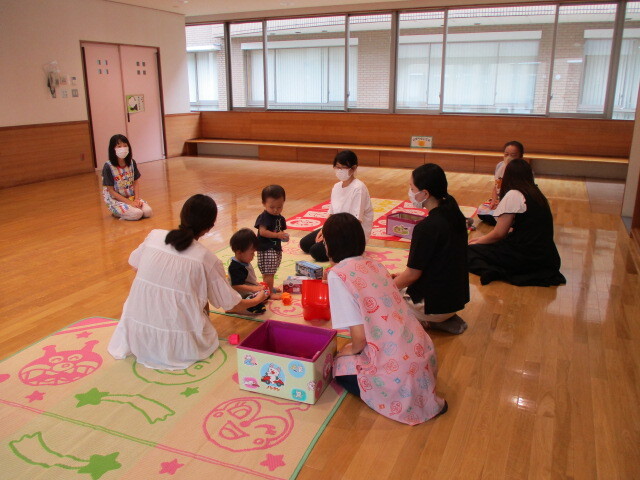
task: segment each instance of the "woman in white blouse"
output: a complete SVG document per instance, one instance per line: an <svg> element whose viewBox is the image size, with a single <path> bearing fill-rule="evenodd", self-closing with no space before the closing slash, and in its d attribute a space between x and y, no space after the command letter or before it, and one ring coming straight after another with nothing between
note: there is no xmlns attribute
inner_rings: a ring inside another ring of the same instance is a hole
<svg viewBox="0 0 640 480"><path fill-rule="evenodd" d="M197 240L212 228L217 216L216 202L209 196L198 194L188 199L183 206L180 217L181 225L175 230L153 230L139 247L130 254L129 263L137 272L129 296L124 304L122 316L108 346L109 353L117 359L122 359L131 354L135 355L138 363L154 369L180 370L188 367L195 362L207 358L219 347L218 336L208 316L208 302L220 309L241 311L265 301L264 292L251 299L243 299L227 282L222 262Z"/></svg>
<svg viewBox="0 0 640 480"><path fill-rule="evenodd" d="M358 161L356 154L349 150L343 150L336 155L333 162L334 172L339 181L334 186L332 190L329 215L340 213L349 213L356 217L361 223L364 231L366 241L370 236L373 223L373 209L370 196L366 185L355 177ZM302 238L299 245L303 251L310 254L316 261L325 262L329 260L323 243L322 230L318 229Z"/></svg>
<svg viewBox="0 0 640 480"><path fill-rule="evenodd" d="M485 285L495 280L500 280L519 286L552 286L566 283L565 277L559 271L561 263L560 257L554 241L553 217L548 201L534 182L533 173L530 166L524 159L514 159L506 166L501 188L501 199L493 214L497 219L496 226L490 233L470 240L468 250L469 271L480 276L481 284Z"/></svg>

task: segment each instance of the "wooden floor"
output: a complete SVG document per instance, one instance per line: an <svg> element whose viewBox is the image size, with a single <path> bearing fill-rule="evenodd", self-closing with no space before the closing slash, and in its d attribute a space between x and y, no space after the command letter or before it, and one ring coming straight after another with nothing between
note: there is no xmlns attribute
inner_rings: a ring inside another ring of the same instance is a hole
<svg viewBox="0 0 640 480"><path fill-rule="evenodd" d="M539 185L551 201L556 221L556 239L568 284L559 288L515 287L499 282L484 287L471 275L471 301L462 314L470 328L460 337L433 334L440 366L437 391L449 402L448 414L413 428L379 416L353 396L346 399L307 460L298 479L494 479L507 478L640 479L640 291L637 254L619 218L622 184L614 182L587 182L575 179L539 178ZM283 163L184 157L141 165L143 196L153 208L155 217L136 223L113 219L103 205L96 173L0 190L0 201L6 214L0 228L1 267L0 288L0 354L2 358L79 319L93 315L118 318L134 275L126 263L129 254L152 228L176 227L182 202L193 193L211 193L220 207L219 219L212 233L201 241L214 251L226 246L233 231L252 224L261 210L260 189L270 183L281 183L286 189L285 217L328 198L335 178L329 165ZM358 173L374 197L405 199L410 170L362 167ZM478 204L490 194L491 175L449 173L450 192L464 205ZM213 320L222 337L237 332L244 335L257 326L254 322L218 316Z"/></svg>

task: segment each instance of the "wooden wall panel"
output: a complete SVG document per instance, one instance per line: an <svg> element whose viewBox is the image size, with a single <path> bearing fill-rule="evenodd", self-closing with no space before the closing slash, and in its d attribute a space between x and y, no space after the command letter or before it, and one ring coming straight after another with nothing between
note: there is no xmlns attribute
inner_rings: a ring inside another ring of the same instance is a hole
<svg viewBox="0 0 640 480"><path fill-rule="evenodd" d="M297 147L288 147L266 146L259 146L259 159L264 160L289 161L293 162L297 161Z"/></svg>
<svg viewBox="0 0 640 480"><path fill-rule="evenodd" d="M499 155L474 155L474 173L485 173L494 174L496 166L499 162L503 160L503 156Z"/></svg>
<svg viewBox="0 0 640 480"><path fill-rule="evenodd" d="M192 112L194 113L175 114L165 115L164 119L165 123L165 128L167 149L166 158L190 154L184 142L190 139L201 137L200 126L200 112Z"/></svg>
<svg viewBox="0 0 640 480"><path fill-rule="evenodd" d="M91 143L89 121L78 121L52 124L30 125L0 128L0 169L3 173L0 177L0 188L5 188L13 186L94 171L94 162Z"/></svg>
<svg viewBox="0 0 640 480"><path fill-rule="evenodd" d="M358 159L358 164L364 166L380 166L380 152L376 150L366 150L354 149L353 152L357 155Z"/></svg>
<svg viewBox="0 0 640 480"><path fill-rule="evenodd" d="M297 147L297 161L300 162L321 163L326 164L332 164L333 160L339 150L335 148L315 148Z"/></svg>
<svg viewBox="0 0 640 480"><path fill-rule="evenodd" d="M445 171L466 172L474 172L474 155L460 155L437 153L429 153L428 150L425 154L425 163L435 163L441 166Z"/></svg>
<svg viewBox="0 0 640 480"><path fill-rule="evenodd" d="M384 151L380 151L380 166L387 167L398 167L415 168L425 163L425 156L423 152L417 153Z"/></svg>
<svg viewBox="0 0 640 480"><path fill-rule="evenodd" d="M588 155L618 157L628 157L630 149L633 126L633 121L591 119L497 116L451 115L426 115L322 112L233 112L201 112L202 136L208 138L333 143L372 145L409 146L411 135L429 135L434 137L433 148L462 149L488 151L500 151L506 141L515 140L521 141L528 152L574 155Z"/></svg>

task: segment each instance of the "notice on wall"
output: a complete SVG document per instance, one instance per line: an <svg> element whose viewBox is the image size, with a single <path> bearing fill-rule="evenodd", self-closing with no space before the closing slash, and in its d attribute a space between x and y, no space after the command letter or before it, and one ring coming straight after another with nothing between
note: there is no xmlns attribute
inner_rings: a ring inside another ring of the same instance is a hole
<svg viewBox="0 0 640 480"><path fill-rule="evenodd" d="M135 94L133 95L126 95L126 104L128 113L137 113L145 111L144 102L144 94Z"/></svg>
<svg viewBox="0 0 640 480"><path fill-rule="evenodd" d="M432 146L433 141L433 137L431 136L412 136L410 145L411 147L426 148L431 148Z"/></svg>

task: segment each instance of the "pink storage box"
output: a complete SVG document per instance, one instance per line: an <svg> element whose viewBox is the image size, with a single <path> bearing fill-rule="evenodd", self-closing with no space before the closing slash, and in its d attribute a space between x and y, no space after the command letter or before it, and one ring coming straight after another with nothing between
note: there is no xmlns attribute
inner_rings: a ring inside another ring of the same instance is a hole
<svg viewBox="0 0 640 480"><path fill-rule="evenodd" d="M314 327L271 320L267 320L237 346L238 371L238 382L241 389L311 404L315 403L332 379L333 359L337 350L336 330Z"/></svg>
<svg viewBox="0 0 640 480"><path fill-rule="evenodd" d="M399 212L397 213L388 214L386 221L386 231L387 235L411 239L413 230L417 224L426 217L407 213Z"/></svg>

